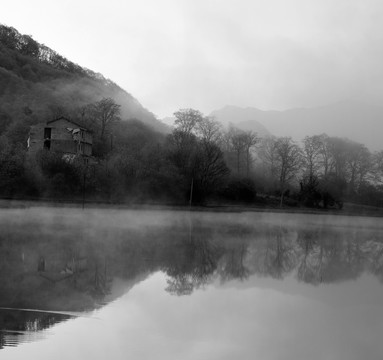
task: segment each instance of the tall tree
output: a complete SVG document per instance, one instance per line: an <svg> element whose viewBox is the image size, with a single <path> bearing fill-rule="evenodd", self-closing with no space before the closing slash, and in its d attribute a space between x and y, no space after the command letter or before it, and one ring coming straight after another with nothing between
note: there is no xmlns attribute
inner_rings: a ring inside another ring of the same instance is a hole
<svg viewBox="0 0 383 360"><path fill-rule="evenodd" d="M197 127L197 133L203 142L211 142L217 144L221 141L222 137L222 125L212 117L204 117L198 122Z"/></svg>
<svg viewBox="0 0 383 360"><path fill-rule="evenodd" d="M240 172L240 162L241 154L243 154L246 148L246 137L245 132L239 129L232 126L231 126L229 130L230 145L234 152L236 157L237 173L239 176Z"/></svg>
<svg viewBox="0 0 383 360"><path fill-rule="evenodd" d="M373 177L373 181L378 184L382 184L383 182L383 150L376 152L372 155L372 169L373 169L372 173Z"/></svg>
<svg viewBox="0 0 383 360"><path fill-rule="evenodd" d="M347 167L347 161L348 145L346 140L341 138L335 137L329 137L328 140L331 157L331 170L337 178L342 179L346 179Z"/></svg>
<svg viewBox="0 0 383 360"><path fill-rule="evenodd" d="M198 148L197 157L194 170L194 176L196 184L199 188L200 196L202 199L214 192L221 183L225 177L229 174L229 170L224 160L223 153L217 144L200 140Z"/></svg>
<svg viewBox="0 0 383 360"><path fill-rule="evenodd" d="M371 154L367 148L362 144L357 143L352 141L347 141L347 147L348 149L346 159L346 163L348 175L348 187L349 193L356 193L361 185L364 181L368 173L372 169Z"/></svg>
<svg viewBox="0 0 383 360"><path fill-rule="evenodd" d="M274 137L267 137L262 139L257 153L259 157L262 162L263 169L262 170L263 174L271 178L274 183L277 176L278 171L277 164L277 139Z"/></svg>
<svg viewBox="0 0 383 360"><path fill-rule="evenodd" d="M186 134L189 135L193 133L196 129L199 123L201 123L203 119L203 115L200 111L189 108L187 109L181 109L175 112L174 114L175 118L176 116L175 123L177 130L181 131Z"/></svg>
<svg viewBox="0 0 383 360"><path fill-rule="evenodd" d="M183 179L185 190L193 185L193 199L197 199L201 201L212 192L226 175L229 172L224 160L222 151L217 144L220 136L220 125L213 119L204 117L199 111L191 109L184 109L175 113L176 117L176 127L168 138L169 159L178 169Z"/></svg>
<svg viewBox="0 0 383 360"><path fill-rule="evenodd" d="M302 155L301 150L298 145L294 143L290 137L283 137L277 139L276 144L276 148L277 158L279 170L279 180L281 196L280 203L281 208L283 204L284 193L286 189L287 184L295 177L302 164Z"/></svg>
<svg viewBox="0 0 383 360"><path fill-rule="evenodd" d="M331 148L330 139L328 135L326 134L322 134L318 136L319 145L320 149L319 148L320 161L322 166L323 176L326 177L330 171L331 169Z"/></svg>
<svg viewBox="0 0 383 360"><path fill-rule="evenodd" d="M320 160L322 148L321 136L315 135L313 136L306 136L303 141L303 162L305 169L305 175L310 179L317 175L317 173L321 167Z"/></svg>
<svg viewBox="0 0 383 360"><path fill-rule="evenodd" d="M120 105L116 104L112 98L103 98L103 99L88 106L92 117L94 118L98 125L100 129L100 139L104 141L106 131L111 124L119 120L120 120Z"/></svg>
<svg viewBox="0 0 383 360"><path fill-rule="evenodd" d="M244 136L244 147L246 158L246 174L248 178L249 176L250 171L251 155L251 149L257 144L259 139L258 138L257 133L256 133L252 131L245 131Z"/></svg>

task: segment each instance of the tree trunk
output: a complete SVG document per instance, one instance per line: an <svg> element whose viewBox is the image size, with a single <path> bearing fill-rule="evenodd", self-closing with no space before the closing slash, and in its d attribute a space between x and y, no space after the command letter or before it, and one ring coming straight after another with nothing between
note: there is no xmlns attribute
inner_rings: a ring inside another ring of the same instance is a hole
<svg viewBox="0 0 383 360"><path fill-rule="evenodd" d="M237 173L239 176L240 172L240 153L238 150L237 155Z"/></svg>

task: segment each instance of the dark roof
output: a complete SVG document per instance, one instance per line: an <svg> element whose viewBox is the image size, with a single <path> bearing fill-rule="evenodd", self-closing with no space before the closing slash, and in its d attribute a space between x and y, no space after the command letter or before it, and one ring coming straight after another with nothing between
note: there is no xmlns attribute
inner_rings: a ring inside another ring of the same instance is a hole
<svg viewBox="0 0 383 360"><path fill-rule="evenodd" d="M81 125L63 116L61 116L57 118L46 122L46 124L50 124L59 120L65 120L75 125L84 130L90 131Z"/></svg>

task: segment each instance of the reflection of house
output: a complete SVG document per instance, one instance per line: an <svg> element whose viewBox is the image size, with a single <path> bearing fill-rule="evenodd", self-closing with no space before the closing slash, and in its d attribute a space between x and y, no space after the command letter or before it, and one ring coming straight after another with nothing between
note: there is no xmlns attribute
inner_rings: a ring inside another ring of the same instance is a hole
<svg viewBox="0 0 383 360"><path fill-rule="evenodd" d="M92 156L92 136L91 132L74 122L63 117L43 123L31 126L28 142L28 149L30 153L35 153L42 149L62 153L68 156L73 156L77 155L88 156Z"/></svg>

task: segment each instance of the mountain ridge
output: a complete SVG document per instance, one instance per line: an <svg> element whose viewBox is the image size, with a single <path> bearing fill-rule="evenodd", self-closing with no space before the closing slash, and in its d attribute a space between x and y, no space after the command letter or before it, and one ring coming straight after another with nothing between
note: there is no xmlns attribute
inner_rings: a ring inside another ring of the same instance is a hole
<svg viewBox="0 0 383 360"><path fill-rule="evenodd" d="M383 107L359 101L349 100L343 100L332 104L309 108L296 108L279 111L277 110L268 110L266 111L251 107L226 106L218 110L214 110L210 115L215 116L216 119L225 125L231 123L235 126L242 128L247 124L247 130L251 129L264 128L270 133L276 136L291 136L294 140L301 141L304 137L317 134L326 133L330 136L345 137L364 144L373 150L379 150L383 148L383 142L380 135L383 131Z"/></svg>

